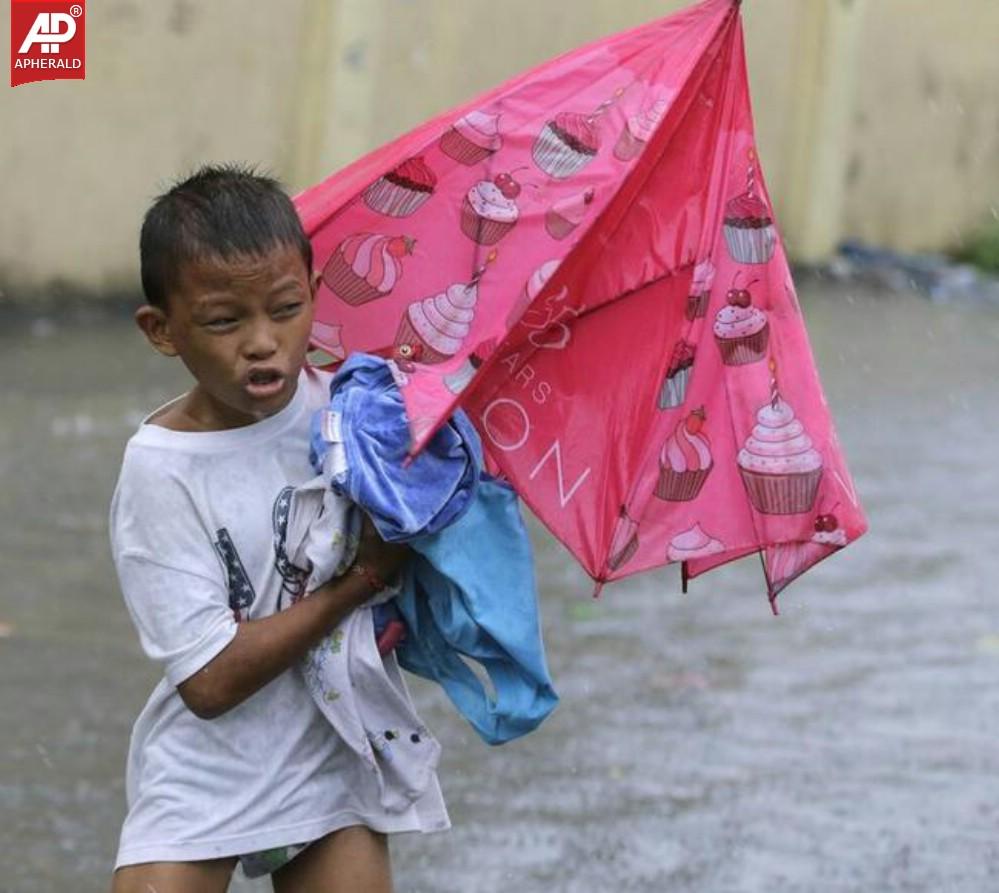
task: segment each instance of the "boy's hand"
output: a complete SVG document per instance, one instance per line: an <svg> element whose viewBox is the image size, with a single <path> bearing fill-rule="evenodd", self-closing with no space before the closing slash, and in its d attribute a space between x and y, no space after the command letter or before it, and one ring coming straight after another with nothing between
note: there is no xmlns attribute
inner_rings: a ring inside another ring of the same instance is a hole
<svg viewBox="0 0 999 893"><path fill-rule="evenodd" d="M366 567L386 583L391 582L412 552L411 548L405 544L387 543L383 540L367 514L362 511L362 525L359 549L354 563Z"/></svg>

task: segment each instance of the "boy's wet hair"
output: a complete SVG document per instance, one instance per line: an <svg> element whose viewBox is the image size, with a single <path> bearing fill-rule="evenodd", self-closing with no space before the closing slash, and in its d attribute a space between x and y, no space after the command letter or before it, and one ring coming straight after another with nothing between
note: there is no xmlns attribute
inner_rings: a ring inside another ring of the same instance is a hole
<svg viewBox="0 0 999 893"><path fill-rule="evenodd" d="M226 261L242 256L259 257L278 247L287 246L299 249L309 275L312 271L312 249L293 204L277 180L257 173L252 167L238 164L204 165L157 198L144 217L140 238L141 281L147 303L166 310L167 295L178 286L181 268L186 263L213 257Z"/></svg>

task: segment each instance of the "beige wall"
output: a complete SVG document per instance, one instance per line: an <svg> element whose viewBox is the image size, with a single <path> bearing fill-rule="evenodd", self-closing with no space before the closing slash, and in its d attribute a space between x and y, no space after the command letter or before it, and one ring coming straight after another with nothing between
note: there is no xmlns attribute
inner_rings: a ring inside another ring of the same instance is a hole
<svg viewBox="0 0 999 893"><path fill-rule="evenodd" d="M450 106L456 105L528 68L579 45L655 19L688 5L689 0L574 0L572 6L561 0L356 0L337 0L324 44L335 50L311 61L311 82L321 84L322 97L314 105L328 110L327 126L311 130L306 140L313 144L301 154L310 161L292 172L296 185L305 185L322 172L332 171ZM780 145L790 137L782 123L793 93L792 65L796 15L784 15L784 9L800 0L751 0L754 14L745 18L753 90L769 98L755 103L764 160L778 156ZM313 8L323 8L326 0L313 0Z"/></svg>
<svg viewBox="0 0 999 893"><path fill-rule="evenodd" d="M846 182L845 231L877 243L903 248L929 249L955 244L962 234L999 207L999 1L871 0L858 52L861 63L852 119L850 155Z"/></svg>
<svg viewBox="0 0 999 893"><path fill-rule="evenodd" d="M92 0L87 7L87 80L27 84L0 92L0 207L0 287L15 295L22 287L59 279L98 289L135 287L138 226L145 206L168 179L209 157L252 159L285 170L293 141L297 46L301 39L302 0L282 0L283 15L273 12L279 4L248 3L243 0ZM9 19L5 14L0 46L9 46ZM240 15L249 6L259 11L253 16Z"/></svg>
<svg viewBox="0 0 999 893"><path fill-rule="evenodd" d="M88 80L7 87L0 97L0 169L3 179L0 221L0 287L13 297L56 279L100 290L135 287L137 226L148 200L171 178L203 160L240 159L262 162L298 189L442 109L579 43L667 14L685 3L678 0L285 0L92 0L88 9ZM947 245L999 203L999 2L977 0L744 0L744 14L761 156L791 250L810 257L823 255L842 233L906 249Z"/></svg>

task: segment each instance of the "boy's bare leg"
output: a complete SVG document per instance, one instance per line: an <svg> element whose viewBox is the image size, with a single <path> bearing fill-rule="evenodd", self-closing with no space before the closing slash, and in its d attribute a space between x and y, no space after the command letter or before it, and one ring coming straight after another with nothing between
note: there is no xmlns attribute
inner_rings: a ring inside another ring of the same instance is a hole
<svg viewBox="0 0 999 893"><path fill-rule="evenodd" d="M236 857L185 863L171 862L144 863L120 868L113 875L111 893L226 893L236 864Z"/></svg>
<svg viewBox="0 0 999 893"><path fill-rule="evenodd" d="M388 844L386 836L363 826L352 826L332 833L314 842L284 867L273 873L272 880L275 893L392 893L392 884Z"/></svg>

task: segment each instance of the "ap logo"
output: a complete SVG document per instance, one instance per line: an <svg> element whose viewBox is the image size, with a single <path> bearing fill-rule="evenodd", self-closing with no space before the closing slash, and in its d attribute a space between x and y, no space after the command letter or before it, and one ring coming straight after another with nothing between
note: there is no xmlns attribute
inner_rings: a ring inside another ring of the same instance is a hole
<svg viewBox="0 0 999 893"><path fill-rule="evenodd" d="M39 0L11 0L11 86L40 80L85 78L85 10L83 2L70 3Z"/></svg>
<svg viewBox="0 0 999 893"><path fill-rule="evenodd" d="M38 14L28 34L18 50L19 55L29 52L31 46L36 43L41 44L40 51L44 53L58 53L60 44L68 42L76 35L76 23L71 15L62 13L43 13Z"/></svg>

